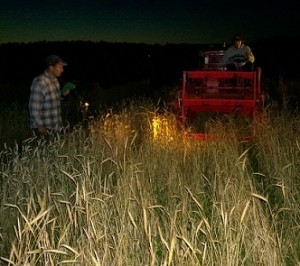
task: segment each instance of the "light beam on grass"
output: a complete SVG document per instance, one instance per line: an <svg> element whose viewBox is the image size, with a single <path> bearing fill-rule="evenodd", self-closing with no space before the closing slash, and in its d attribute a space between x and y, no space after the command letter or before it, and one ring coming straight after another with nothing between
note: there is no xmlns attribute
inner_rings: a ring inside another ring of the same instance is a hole
<svg viewBox="0 0 300 266"><path fill-rule="evenodd" d="M166 117L157 115L152 118L151 125L152 138L155 140L159 140L163 142L167 142L167 143L174 140L174 136L176 133L173 128L172 124Z"/></svg>

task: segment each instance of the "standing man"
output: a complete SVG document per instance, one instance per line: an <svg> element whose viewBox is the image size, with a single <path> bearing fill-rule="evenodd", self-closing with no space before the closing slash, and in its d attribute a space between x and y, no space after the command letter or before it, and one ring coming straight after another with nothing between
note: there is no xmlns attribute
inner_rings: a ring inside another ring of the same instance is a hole
<svg viewBox="0 0 300 266"><path fill-rule="evenodd" d="M226 65L227 70L238 70L249 71L253 71L255 58L249 46L248 46L244 44L244 40L241 34L236 34L233 39L233 43L225 52L223 57L220 62L221 64Z"/></svg>
<svg viewBox="0 0 300 266"><path fill-rule="evenodd" d="M30 95L29 104L30 128L34 131L36 135L41 136L51 133L59 132L62 126L61 109L61 97L67 95L70 91L68 90L64 91L62 96L61 94L60 85L57 78L61 76L67 63L56 55L50 55L45 59L46 67L44 73L36 77L32 82Z"/></svg>

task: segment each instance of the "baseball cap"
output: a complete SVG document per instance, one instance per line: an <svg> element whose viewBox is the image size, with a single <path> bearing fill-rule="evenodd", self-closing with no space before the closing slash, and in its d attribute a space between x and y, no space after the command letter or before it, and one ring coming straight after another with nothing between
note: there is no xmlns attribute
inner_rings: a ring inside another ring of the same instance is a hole
<svg viewBox="0 0 300 266"><path fill-rule="evenodd" d="M48 56L47 56L45 60L46 66L53 66L59 63L65 66L68 64L62 59L59 56L55 55L50 55Z"/></svg>
<svg viewBox="0 0 300 266"><path fill-rule="evenodd" d="M243 38L241 34L235 34L233 38L233 40L243 40Z"/></svg>

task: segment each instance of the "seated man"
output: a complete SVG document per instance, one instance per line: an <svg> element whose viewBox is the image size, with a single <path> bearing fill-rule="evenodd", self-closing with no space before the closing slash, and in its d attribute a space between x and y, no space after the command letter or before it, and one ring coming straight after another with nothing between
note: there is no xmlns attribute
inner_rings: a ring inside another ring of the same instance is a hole
<svg viewBox="0 0 300 266"><path fill-rule="evenodd" d="M233 39L233 45L228 48L225 52L220 62L220 64L226 65L226 69L229 70L253 71L255 58L249 46L244 45L244 41L243 37L239 34L236 34Z"/></svg>

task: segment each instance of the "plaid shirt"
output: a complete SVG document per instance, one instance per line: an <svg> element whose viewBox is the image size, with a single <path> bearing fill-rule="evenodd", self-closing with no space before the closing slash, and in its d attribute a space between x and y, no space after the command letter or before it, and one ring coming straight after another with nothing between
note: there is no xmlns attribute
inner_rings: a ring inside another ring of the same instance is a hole
<svg viewBox="0 0 300 266"><path fill-rule="evenodd" d="M60 84L56 78L51 77L49 73L45 71L45 72L34 79L31 86L31 92L29 102L30 128L34 129L41 125L42 125L49 129L57 131L62 125L61 111L60 94Z"/></svg>

